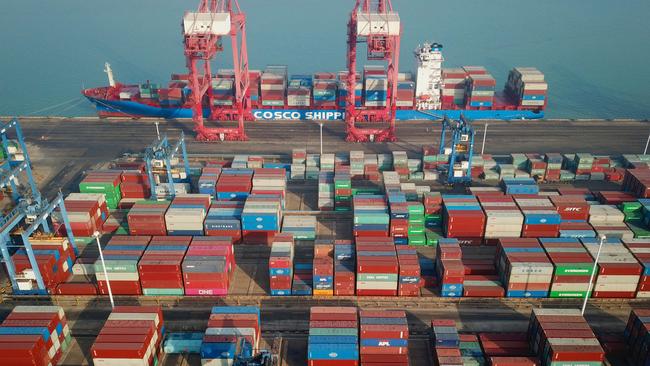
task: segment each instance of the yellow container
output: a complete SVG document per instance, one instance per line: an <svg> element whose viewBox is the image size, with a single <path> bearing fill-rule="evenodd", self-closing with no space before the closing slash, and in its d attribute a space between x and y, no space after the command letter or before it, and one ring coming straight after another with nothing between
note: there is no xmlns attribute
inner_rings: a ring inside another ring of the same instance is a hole
<svg viewBox="0 0 650 366"><path fill-rule="evenodd" d="M313 296L333 296L333 290L322 290L314 289L313 292Z"/></svg>

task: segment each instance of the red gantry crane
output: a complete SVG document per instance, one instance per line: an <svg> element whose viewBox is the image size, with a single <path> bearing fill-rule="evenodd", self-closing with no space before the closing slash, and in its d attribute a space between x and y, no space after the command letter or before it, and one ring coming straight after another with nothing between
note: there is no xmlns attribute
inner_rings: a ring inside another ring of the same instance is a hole
<svg viewBox="0 0 650 366"><path fill-rule="evenodd" d="M346 107L345 116L348 142L387 141L395 141L396 97L399 67L401 25L398 13L394 11L390 0L357 0L348 23L348 38L347 61L348 70ZM375 107L355 108L355 90L357 74L356 68L357 44L363 42L367 43L367 60L387 61L387 88L386 105L382 107ZM375 122L387 122L389 127L379 128L361 128L356 126L356 122L362 121Z"/></svg>
<svg viewBox="0 0 650 366"><path fill-rule="evenodd" d="M204 141L244 141L248 140L244 127L244 120L252 120L249 84L248 57L246 39L246 16L241 10L237 0L202 0L196 12L186 12L183 18L184 52L189 73L189 79L191 90L190 100L192 105L193 118L197 140ZM212 75L210 63L217 53L223 51L222 40L226 36L230 36L233 59L234 77L234 92L235 98L232 107L214 106L212 87ZM237 127L227 128L209 128L204 125L204 114L208 115L208 120L233 121L238 121ZM209 106L204 110L204 102Z"/></svg>

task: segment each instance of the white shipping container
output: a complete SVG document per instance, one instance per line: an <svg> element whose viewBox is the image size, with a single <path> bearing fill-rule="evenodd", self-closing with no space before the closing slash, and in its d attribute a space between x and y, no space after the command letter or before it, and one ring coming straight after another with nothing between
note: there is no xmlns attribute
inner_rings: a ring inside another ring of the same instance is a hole
<svg viewBox="0 0 650 366"><path fill-rule="evenodd" d="M114 313L114 312L109 315L108 320L128 320L149 321L153 321L156 327L158 327L160 319L157 313Z"/></svg>
<svg viewBox="0 0 650 366"><path fill-rule="evenodd" d="M368 290L397 290L397 281L356 281L356 288L363 290L367 289Z"/></svg>
<svg viewBox="0 0 650 366"><path fill-rule="evenodd" d="M130 273L116 273L108 272L108 277L109 281L139 281L139 276L138 272ZM97 281L106 281L106 277L103 272L104 271L100 271L95 274Z"/></svg>

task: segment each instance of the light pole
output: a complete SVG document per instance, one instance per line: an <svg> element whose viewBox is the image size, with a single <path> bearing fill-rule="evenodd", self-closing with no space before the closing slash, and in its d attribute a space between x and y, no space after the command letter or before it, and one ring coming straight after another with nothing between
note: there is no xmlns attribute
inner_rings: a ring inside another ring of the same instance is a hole
<svg viewBox="0 0 650 366"><path fill-rule="evenodd" d="M483 139L482 143L481 154L482 156L484 154L484 150L486 141L487 128L488 130L489 123L486 123L484 129Z"/></svg>
<svg viewBox="0 0 650 366"><path fill-rule="evenodd" d="M155 121L156 132L157 134L157 139L160 140L159 122L160 121Z"/></svg>
<svg viewBox="0 0 650 366"><path fill-rule="evenodd" d="M323 122L319 122L320 130L320 154L322 157L323 153Z"/></svg>
<svg viewBox="0 0 650 366"><path fill-rule="evenodd" d="M650 143L650 133L648 136L643 154L644 155L648 154L647 153L648 148Z"/></svg>
<svg viewBox="0 0 650 366"><path fill-rule="evenodd" d="M597 269L599 259L603 245L606 240L606 235L601 235L598 249L589 282L588 290L585 295L584 300L582 307L581 314L584 316L588 299L592 290L593 286L593 282Z"/></svg>
<svg viewBox="0 0 650 366"><path fill-rule="evenodd" d="M99 239L100 233L96 230L93 234L94 239L95 238L98 248L102 264L103 272L105 277L105 281L107 286L109 297L111 303L111 307L114 308L115 306L113 297L111 287L108 276L104 259L103 253Z"/></svg>

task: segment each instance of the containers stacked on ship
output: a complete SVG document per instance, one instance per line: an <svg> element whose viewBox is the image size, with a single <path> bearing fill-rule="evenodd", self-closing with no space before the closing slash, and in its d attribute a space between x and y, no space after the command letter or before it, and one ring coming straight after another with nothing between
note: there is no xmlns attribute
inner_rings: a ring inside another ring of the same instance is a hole
<svg viewBox="0 0 650 366"><path fill-rule="evenodd" d="M347 79L348 71L340 71L337 76L338 90L338 99L337 101L339 109L343 109L346 105L347 92ZM364 84L361 79L362 75L356 74L355 93L355 107L363 107L363 98Z"/></svg>
<svg viewBox="0 0 650 366"><path fill-rule="evenodd" d="M359 326L362 333L369 327L375 326L359 325L357 309L353 307L312 307L310 311L310 318L307 357L309 366L359 366Z"/></svg>
<svg viewBox="0 0 650 366"><path fill-rule="evenodd" d="M410 74L408 74L409 80L399 81L397 85L396 106L397 108L402 109L410 110L414 108L415 104L415 83L412 81L410 79Z"/></svg>
<svg viewBox="0 0 650 366"><path fill-rule="evenodd" d="M201 365L211 366L232 365L236 356L252 357L258 348L261 335L260 311L258 307L248 306L231 306L229 307L213 307L208 322L208 326L205 332L200 350L201 360Z"/></svg>
<svg viewBox="0 0 650 366"><path fill-rule="evenodd" d="M244 206L244 202L240 201L217 201L212 203L205 219L204 226L205 235L210 236L225 236L230 237L233 243L236 244L240 242L242 237L241 230L241 216Z"/></svg>
<svg viewBox="0 0 650 366"><path fill-rule="evenodd" d="M235 268L235 259L231 237L208 237L196 236L192 240L182 263L183 278L184 282L185 295L194 296L223 296L227 295Z"/></svg>
<svg viewBox="0 0 650 366"><path fill-rule="evenodd" d="M524 222L524 217L512 197L508 195L480 195L479 201L485 213L486 219L486 226L484 236L485 240L492 240L504 237L520 237Z"/></svg>
<svg viewBox="0 0 650 366"><path fill-rule="evenodd" d="M361 325L360 344L360 366L371 366L388 364L396 366L409 366L409 352L408 348L409 334L408 325L406 314L403 310L386 311L368 310L359 310L359 321Z"/></svg>
<svg viewBox="0 0 650 366"><path fill-rule="evenodd" d="M316 73L313 85L313 106L317 109L337 109L338 82L334 79L334 75L330 75L332 79L326 79L318 78Z"/></svg>
<svg viewBox="0 0 650 366"><path fill-rule="evenodd" d="M290 108L302 108L311 106L311 99L313 82L311 76L301 75L292 75L288 83L287 92L287 106Z"/></svg>
<svg viewBox="0 0 650 366"><path fill-rule="evenodd" d="M442 319L431 320L431 337L433 356L436 365L464 365L463 356L460 351L460 336L457 330L456 324L454 320Z"/></svg>
<svg viewBox="0 0 650 366"><path fill-rule="evenodd" d="M108 295L108 290L107 281L104 270L109 277L111 289L113 295L141 295L142 293L138 268L138 263L146 249L151 239L151 236L113 236L103 249L104 261L97 259L94 264L94 272L97 280L97 284L100 294ZM103 264L107 267L104 269Z"/></svg>
<svg viewBox="0 0 650 366"><path fill-rule="evenodd" d="M250 193L252 188L253 169L235 169L229 168L227 169L223 169L216 184L217 198L219 200L237 200L242 201L246 199Z"/></svg>
<svg viewBox="0 0 650 366"><path fill-rule="evenodd" d="M270 292L272 296L284 296L291 295L293 275L294 259L295 254L294 243L294 237L290 234L283 233L275 236L271 245L271 251L269 259L269 268Z"/></svg>
<svg viewBox="0 0 650 366"><path fill-rule="evenodd" d="M646 298L650 297L650 239L627 239L623 241L625 245L643 267L642 275L638 287L636 297L639 298Z"/></svg>
<svg viewBox="0 0 650 366"><path fill-rule="evenodd" d="M261 85L260 83L262 104L263 107L284 107L286 99L287 79L288 75L287 66L276 65L272 66L267 66L261 76Z"/></svg>
<svg viewBox="0 0 650 366"><path fill-rule="evenodd" d="M483 237L486 221L485 215L480 205L475 196L471 195L457 195L443 194L443 226L446 237L462 238L480 243Z"/></svg>
<svg viewBox="0 0 650 366"><path fill-rule="evenodd" d="M553 277L554 268L537 239L531 238L501 238L498 242L497 259L497 267L501 282L505 285L507 297L526 297L541 298L548 297L550 287Z"/></svg>
<svg viewBox="0 0 650 366"><path fill-rule="evenodd" d="M592 297L599 298L634 298L643 269L631 252L625 247L619 239L613 238L607 238L603 244L598 261L597 275L593 289ZM580 238L581 242L594 259L597 255L600 241L598 238Z"/></svg>
<svg viewBox="0 0 650 366"><path fill-rule="evenodd" d="M574 297L583 298L588 294L590 277L593 271L593 259L582 245L578 239L570 238L540 238L539 240L547 255L553 264L554 268L553 279L549 297L553 298L568 297Z"/></svg>
<svg viewBox="0 0 650 366"><path fill-rule="evenodd" d="M313 296L334 296L334 246L333 242L326 240L320 241L320 240L314 243L313 277Z"/></svg>
<svg viewBox="0 0 650 366"><path fill-rule="evenodd" d="M259 108L261 104L260 101L260 92L261 78L262 72L259 70L249 70L249 86L248 93L250 97L253 108Z"/></svg>
<svg viewBox="0 0 650 366"><path fill-rule="evenodd" d="M356 244L357 270L357 280L356 287L358 296L397 296L399 266L394 244L392 238L368 237L356 237Z"/></svg>
<svg viewBox="0 0 650 366"><path fill-rule="evenodd" d="M515 102L520 109L542 109L546 106L548 85L545 81L544 76L538 69L531 67L517 67L510 70L505 87L505 91Z"/></svg>
<svg viewBox="0 0 650 366"><path fill-rule="evenodd" d="M161 345L164 338L164 327L163 314L161 308L157 306L116 306L113 310L104 324L91 348L92 359L95 365L119 366L128 365L149 366L158 364L162 354Z"/></svg>
<svg viewBox="0 0 650 366"><path fill-rule="evenodd" d="M317 220L315 216L285 216L282 223L282 233L292 234L296 240L315 240L316 234Z"/></svg>
<svg viewBox="0 0 650 366"><path fill-rule="evenodd" d="M436 264L435 268L440 288L440 295L444 297L463 297L463 286L465 274L465 268L462 262L462 252L457 239L450 238L448 239L440 239L436 248Z"/></svg>
<svg viewBox="0 0 650 366"><path fill-rule="evenodd" d="M59 284L67 281L72 274L72 268L76 257L74 249L70 244L67 238L55 237L49 237L30 237L29 241L32 247L32 253L36 260L42 278L45 286L49 292L53 292ZM39 287L26 249L21 247L12 256L13 263L19 290L29 291L37 289Z"/></svg>
<svg viewBox="0 0 650 366"><path fill-rule="evenodd" d="M98 231L102 231L103 224L109 215L108 206L104 194L98 193L71 193L64 200L65 205L72 232L77 239L93 237L94 232ZM89 239L83 240L88 241Z"/></svg>
<svg viewBox="0 0 650 366"><path fill-rule="evenodd" d="M388 207L386 203L385 196L381 195L357 195L353 197L353 209L354 237L389 237L390 219L388 211Z"/></svg>
<svg viewBox="0 0 650 366"><path fill-rule="evenodd" d="M183 259L192 239L192 236L179 236L169 237L157 236L152 238L138 265L143 295L160 296L180 296L184 295L184 280L182 270Z"/></svg>
<svg viewBox="0 0 650 366"><path fill-rule="evenodd" d="M442 109L459 109L465 105L466 85L467 72L462 68L442 68Z"/></svg>
<svg viewBox="0 0 650 366"><path fill-rule="evenodd" d="M139 94L141 99L158 99L158 91L159 87L158 84L147 82L147 83L139 85Z"/></svg>
<svg viewBox="0 0 650 366"><path fill-rule="evenodd" d="M383 66L366 65L363 72L364 80L364 107L385 107L387 102L388 86L388 81L386 72Z"/></svg>
<svg viewBox="0 0 650 366"><path fill-rule="evenodd" d="M241 216L243 241L247 244L259 244L270 245L277 232L279 232L283 214L282 211L282 202L280 197L266 197L258 195L252 195L247 198Z"/></svg>
<svg viewBox="0 0 650 366"><path fill-rule="evenodd" d="M421 278L421 270L417 252L414 247L404 246L396 246L399 267L398 288L398 296L420 296Z"/></svg>
<svg viewBox="0 0 650 366"><path fill-rule="evenodd" d="M531 349L541 360L543 366L547 366L559 364L602 364L605 354L599 342L587 322L578 309L544 309L534 308L531 315L528 332L528 338Z"/></svg>
<svg viewBox="0 0 650 366"><path fill-rule="evenodd" d="M179 82L172 82L169 84L169 88L162 88L158 90L158 101L162 107L173 107L177 108L182 106L184 102L185 97L184 92L184 84Z"/></svg>
<svg viewBox="0 0 650 366"><path fill-rule="evenodd" d="M72 339L66 316L62 308L58 306L16 306L7 316L0 326L0 365L14 365L55 366L60 362L64 353L70 346Z"/></svg>
<svg viewBox="0 0 650 366"><path fill-rule="evenodd" d="M334 244L334 295L339 296L354 296L355 292L355 287L356 253L354 244L348 240L336 240Z"/></svg>
<svg viewBox="0 0 650 366"><path fill-rule="evenodd" d="M208 194L188 194L186 195L179 195L175 196L165 214L165 221L168 235L195 235L199 236L203 235L203 224L211 202L211 196Z"/></svg>
<svg viewBox="0 0 650 366"><path fill-rule="evenodd" d="M212 79L211 83L212 99L212 104L215 106L232 106L234 98L234 78L226 77L221 77L217 77Z"/></svg>
<svg viewBox="0 0 650 366"><path fill-rule="evenodd" d="M627 356L628 362L633 365L647 365L650 361L650 309L633 309L630 314L624 333L625 342L628 351Z"/></svg>
<svg viewBox="0 0 650 366"><path fill-rule="evenodd" d="M524 216L524 224L521 236L527 238L552 237L557 237L559 233L561 218L553 204L547 197L531 198L521 198L517 197L515 200Z"/></svg>
<svg viewBox="0 0 650 366"><path fill-rule="evenodd" d="M494 104L494 100L496 81L487 71L483 66L466 66L462 68L467 72L467 77L465 85L465 93L466 95L465 106L469 108L481 109L482 108L491 109Z"/></svg>
<svg viewBox="0 0 650 366"><path fill-rule="evenodd" d="M88 172L79 185L79 191L82 193L97 193L105 195L106 204L109 209L116 209L122 197L120 188L121 178L121 172L119 171L105 170L107 171L94 171Z"/></svg>

